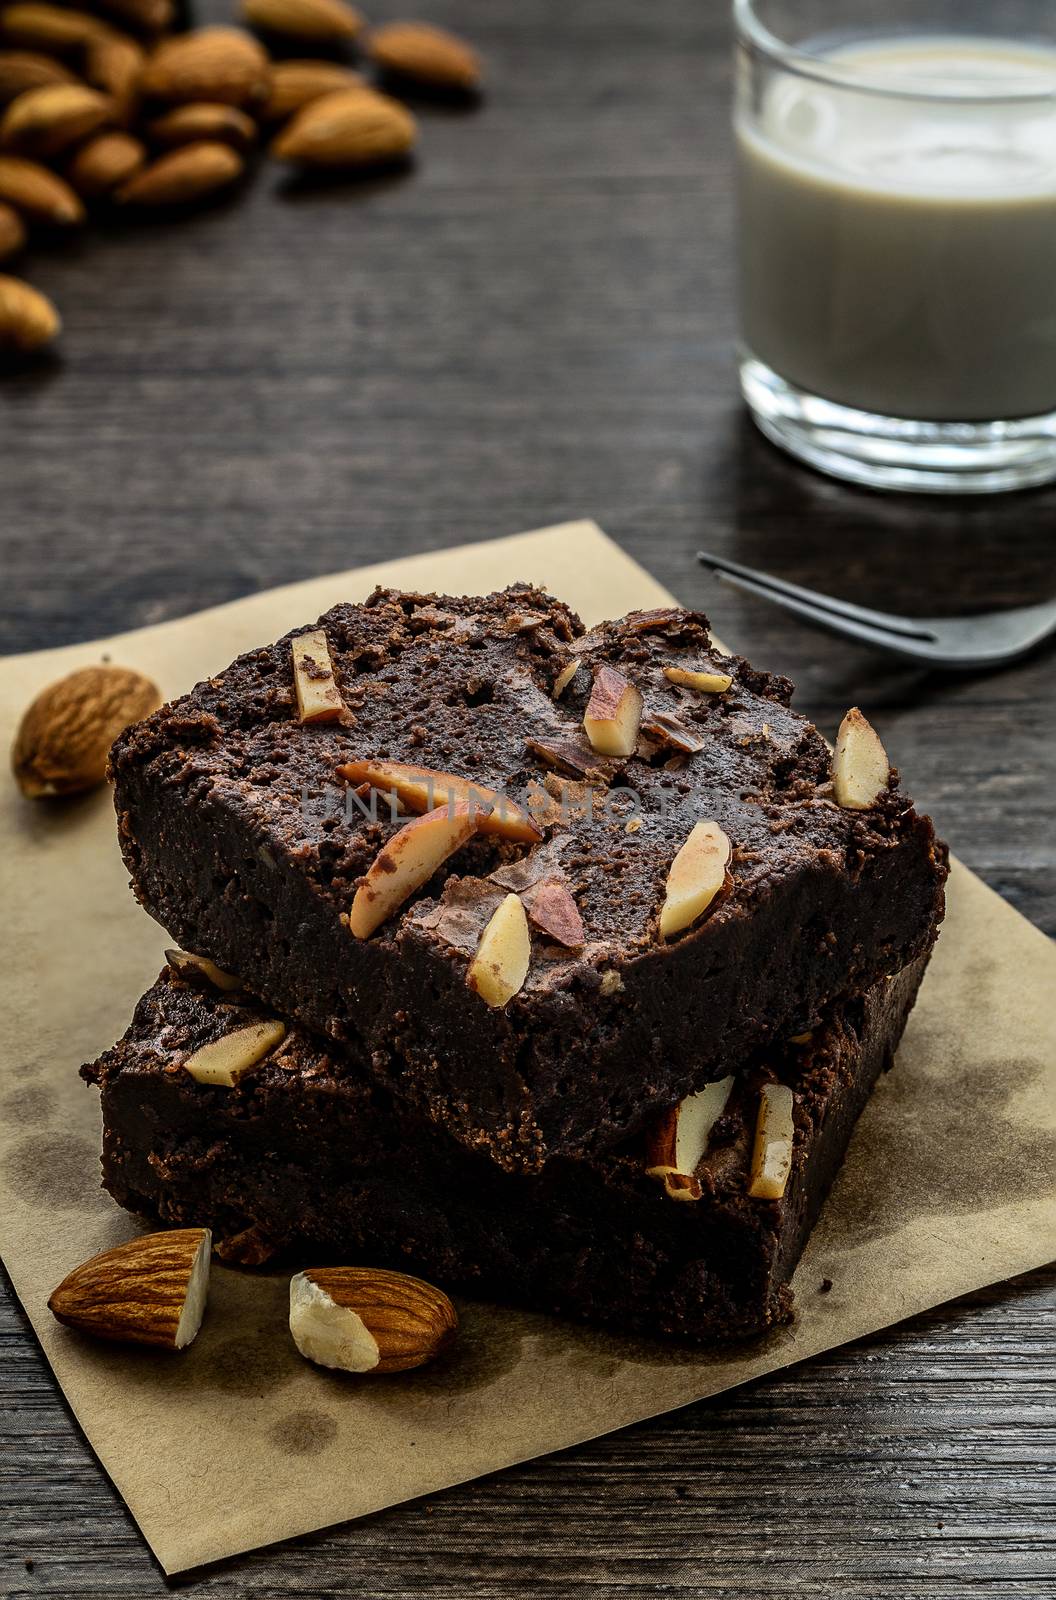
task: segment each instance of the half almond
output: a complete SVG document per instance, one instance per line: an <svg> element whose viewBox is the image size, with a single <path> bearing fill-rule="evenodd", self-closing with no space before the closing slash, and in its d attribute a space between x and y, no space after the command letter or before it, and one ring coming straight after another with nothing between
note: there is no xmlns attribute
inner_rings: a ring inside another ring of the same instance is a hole
<svg viewBox="0 0 1056 1600"><path fill-rule="evenodd" d="M314 1269L300 1273L291 1279L289 1326L297 1350L307 1359L324 1367L359 1374L384 1374L412 1369L434 1358L454 1336L458 1318L448 1297L430 1284L409 1275L380 1269L339 1267Z"/></svg>
<svg viewBox="0 0 1056 1600"><path fill-rule="evenodd" d="M68 1274L48 1299L49 1310L65 1325L106 1340L146 1344L183 1350L196 1336L204 1314L208 1285L212 1234L205 1228L188 1228L144 1235L91 1258Z"/></svg>

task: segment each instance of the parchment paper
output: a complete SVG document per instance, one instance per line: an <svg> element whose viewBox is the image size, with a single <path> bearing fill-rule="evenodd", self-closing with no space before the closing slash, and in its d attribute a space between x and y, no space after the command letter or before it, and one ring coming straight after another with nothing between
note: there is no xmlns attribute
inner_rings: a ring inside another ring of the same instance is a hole
<svg viewBox="0 0 1056 1600"><path fill-rule="evenodd" d="M97 1095L79 1083L75 1069L118 1036L161 963L166 937L133 902L116 846L113 811L107 791L53 808L26 802L4 781L0 817L6 927L0 1024L0 1246L16 1288L79 1422L167 1573L348 1519L552 1451L736 1385L1053 1258L1056 1253L1056 1099L1052 1083L1056 1050L1056 949L962 866L951 877L949 917L894 1072L883 1081L861 1122L846 1166L796 1276L797 1322L747 1352L714 1356L502 1309L465 1304L462 1339L442 1367L371 1382L326 1374L299 1359L286 1332L287 1275L251 1276L215 1267L207 1321L193 1347L180 1357L92 1344L54 1323L44 1305L54 1283L83 1258L137 1230L99 1188ZM153 675L167 697L339 600L360 600L378 580L416 588L479 593L520 578L543 581L591 622L671 598L588 522L302 583L114 639L0 662L0 723L7 743L29 698L56 675L107 656Z"/></svg>

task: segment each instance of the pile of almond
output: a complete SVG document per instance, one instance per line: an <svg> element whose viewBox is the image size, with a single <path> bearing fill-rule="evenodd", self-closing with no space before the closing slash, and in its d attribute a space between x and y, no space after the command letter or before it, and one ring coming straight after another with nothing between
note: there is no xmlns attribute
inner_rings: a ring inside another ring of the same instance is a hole
<svg viewBox="0 0 1056 1600"><path fill-rule="evenodd" d="M176 0L86 0L82 10L38 0L0 1L0 263L19 255L31 241L53 239L83 224L89 211L120 207L144 212L203 203L242 180L261 141L274 159L308 169L359 170L408 160L418 140L417 120L397 95L405 89L474 98L482 86L478 54L459 38L424 23L398 22L372 29L348 0L241 0L242 17L252 32L217 26L176 33ZM0 273L0 351L29 352L51 343L61 327L58 312L47 298L21 279ZM374 84L352 62L372 69Z"/></svg>

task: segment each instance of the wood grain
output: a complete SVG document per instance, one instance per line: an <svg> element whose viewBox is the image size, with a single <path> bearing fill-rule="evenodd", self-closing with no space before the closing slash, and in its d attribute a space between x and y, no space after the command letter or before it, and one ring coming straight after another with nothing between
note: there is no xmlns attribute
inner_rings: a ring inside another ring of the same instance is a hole
<svg viewBox="0 0 1056 1600"><path fill-rule="evenodd" d="M266 165L247 195L187 222L111 227L27 263L30 278L59 302L66 322L61 361L21 372L0 385L4 576L0 607L3 648L30 649L160 620L264 587L380 558L588 514L759 662L796 678L799 705L831 732L850 702L875 712L892 755L967 863L1049 933L1056 931L1054 683L1051 653L992 678L941 679L832 640L707 579L692 560L701 545L888 610L955 612L1056 594L1056 491L956 503L878 497L831 483L785 461L745 421L735 391L726 11L717 0L534 0L431 0L428 19L463 30L486 54L491 94L477 113L423 106L422 160L407 177L297 189ZM1027 1277L740 1392L523 1469L198 1576L194 1593L259 1600L281 1594L372 1597L653 1596L1042 1597L1056 1590L1056 1523L1052 1471L1056 1272ZM8 1291L2 1313L0 1594L88 1599L165 1593L161 1576L77 1430ZM368 8L379 21L406 11L388 0Z"/></svg>

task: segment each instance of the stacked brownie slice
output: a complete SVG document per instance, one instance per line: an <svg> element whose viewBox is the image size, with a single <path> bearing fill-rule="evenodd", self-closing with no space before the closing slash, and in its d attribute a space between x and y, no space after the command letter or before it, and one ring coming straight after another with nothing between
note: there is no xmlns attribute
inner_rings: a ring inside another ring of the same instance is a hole
<svg viewBox="0 0 1056 1600"><path fill-rule="evenodd" d="M123 1205L173 1222L210 1224L227 1260L322 1254L410 1268L491 1296L626 1327L699 1339L755 1333L789 1314L788 1280L874 1081L893 1056L942 917L945 851L902 791L869 724L849 716L834 760L818 731L788 708L792 686L717 651L702 615L674 609L635 614L587 633L567 607L523 585L481 600L380 591L240 660L124 734L111 755L121 839L138 898L183 947L140 1004L126 1037L85 1073L103 1088L105 1184Z"/></svg>

